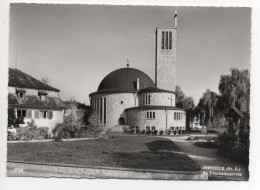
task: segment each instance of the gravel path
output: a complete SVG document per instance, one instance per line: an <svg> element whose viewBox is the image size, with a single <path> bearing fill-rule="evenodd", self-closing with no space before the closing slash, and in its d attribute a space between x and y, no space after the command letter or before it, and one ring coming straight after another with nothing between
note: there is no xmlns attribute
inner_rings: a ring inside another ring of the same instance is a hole
<svg viewBox="0 0 260 190"><path fill-rule="evenodd" d="M178 137L164 137L171 140L178 146L178 147L182 149L183 153L187 154L188 155L201 166L203 170L208 172L211 180L247 180L248 175L248 171L246 168L246 166L240 163L236 162L218 154L217 153L217 149L215 148L204 148L197 146L190 142L186 140L188 136L180 136ZM234 176L223 176L223 174L210 173L209 171L218 172L237 172L242 173L242 177ZM207 168L204 166L216 166L220 168L214 168L214 169L209 167ZM231 167L234 171L227 171L227 167ZM241 171L238 171L240 167ZM222 169L225 168L225 170Z"/></svg>

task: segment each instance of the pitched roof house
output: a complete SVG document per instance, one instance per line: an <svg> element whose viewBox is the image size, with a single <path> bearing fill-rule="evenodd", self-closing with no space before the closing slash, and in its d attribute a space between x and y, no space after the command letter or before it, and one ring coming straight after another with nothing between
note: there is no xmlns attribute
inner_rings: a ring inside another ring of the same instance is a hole
<svg viewBox="0 0 260 190"><path fill-rule="evenodd" d="M56 123L63 121L63 115L66 110L67 104L60 99L59 94L59 89L53 87L48 85L17 69L9 68L8 99L8 107L14 108L16 117L23 116L25 124L19 126L23 127L27 126L27 122L33 119L38 127L43 128L48 128L50 133Z"/></svg>

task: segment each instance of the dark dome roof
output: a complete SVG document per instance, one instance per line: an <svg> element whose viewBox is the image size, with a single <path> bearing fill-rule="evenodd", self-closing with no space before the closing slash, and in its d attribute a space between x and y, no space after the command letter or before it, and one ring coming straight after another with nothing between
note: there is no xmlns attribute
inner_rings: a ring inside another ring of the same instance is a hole
<svg viewBox="0 0 260 190"><path fill-rule="evenodd" d="M136 91L136 87L137 79L138 77L140 85L139 89L142 89L150 87L155 87L155 85L151 78L148 75L141 71L136 69L130 68L122 68L114 71L108 74L101 82L98 88L98 91L112 91L125 92L129 92Z"/></svg>

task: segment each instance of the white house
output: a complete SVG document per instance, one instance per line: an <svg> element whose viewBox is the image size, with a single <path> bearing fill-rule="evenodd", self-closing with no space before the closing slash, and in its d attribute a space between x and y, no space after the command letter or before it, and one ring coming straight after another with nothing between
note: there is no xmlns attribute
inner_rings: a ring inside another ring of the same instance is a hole
<svg viewBox="0 0 260 190"><path fill-rule="evenodd" d="M21 124L20 126L23 127L27 126L27 122L33 119L39 128L48 128L49 134L57 122L62 122L63 118L63 115L66 111L66 103L61 100L59 96L59 90L46 84L45 84L38 80L17 69L9 68L8 99L8 106L14 108L16 117L23 116L25 124Z"/></svg>

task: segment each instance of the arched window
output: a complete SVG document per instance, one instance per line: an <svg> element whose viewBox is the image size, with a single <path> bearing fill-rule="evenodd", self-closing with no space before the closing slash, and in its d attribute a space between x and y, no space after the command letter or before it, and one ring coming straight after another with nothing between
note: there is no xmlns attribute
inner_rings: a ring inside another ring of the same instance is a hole
<svg viewBox="0 0 260 190"><path fill-rule="evenodd" d="M164 49L164 39L165 41L164 36L164 32L162 32L162 39L161 43L162 45L162 49Z"/></svg>
<svg viewBox="0 0 260 190"><path fill-rule="evenodd" d="M119 125L125 125L125 119L122 117L120 117L119 120Z"/></svg>

